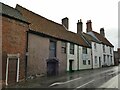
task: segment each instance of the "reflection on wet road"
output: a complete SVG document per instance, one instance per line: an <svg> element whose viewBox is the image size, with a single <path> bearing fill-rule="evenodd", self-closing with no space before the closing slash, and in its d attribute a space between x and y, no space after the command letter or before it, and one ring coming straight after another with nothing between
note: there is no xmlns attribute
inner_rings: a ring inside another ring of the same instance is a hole
<svg viewBox="0 0 120 90"><path fill-rule="evenodd" d="M108 81L109 80L115 76L118 75L118 68L116 68L118 67L107 70L99 72L89 73L88 74L83 76L81 75L83 77L78 77L78 78L67 81L67 83L65 82L57 82L50 85L49 87L56 88L76 88L74 89L83 88L97 88Z"/></svg>

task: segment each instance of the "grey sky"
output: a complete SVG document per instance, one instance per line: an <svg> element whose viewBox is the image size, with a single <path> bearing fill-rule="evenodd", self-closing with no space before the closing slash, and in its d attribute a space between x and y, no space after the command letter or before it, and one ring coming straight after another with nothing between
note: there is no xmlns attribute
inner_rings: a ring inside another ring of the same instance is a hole
<svg viewBox="0 0 120 90"><path fill-rule="evenodd" d="M82 19L83 23L83 31L86 32L86 22L87 20L91 20L92 22L92 26L93 30L99 33L100 28L103 27L104 27L106 36L111 43L115 46L115 51L118 46L118 1L120 0L0 0L0 2L2 2L11 6L14 7L18 4L40 15L54 21L58 23L61 23L61 19L65 17L68 17L69 19L69 30L75 32L77 32L77 28L76 24L79 19Z"/></svg>

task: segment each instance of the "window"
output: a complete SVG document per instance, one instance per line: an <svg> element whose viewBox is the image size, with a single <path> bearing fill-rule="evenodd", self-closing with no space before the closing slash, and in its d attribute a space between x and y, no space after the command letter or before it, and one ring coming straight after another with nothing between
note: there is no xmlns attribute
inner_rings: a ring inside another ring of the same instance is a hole
<svg viewBox="0 0 120 90"><path fill-rule="evenodd" d="M111 58L111 66L113 64L112 59L112 55Z"/></svg>
<svg viewBox="0 0 120 90"><path fill-rule="evenodd" d="M110 46L110 54L112 54L112 50Z"/></svg>
<svg viewBox="0 0 120 90"><path fill-rule="evenodd" d="M95 56L95 64L97 64L97 56Z"/></svg>
<svg viewBox="0 0 120 90"><path fill-rule="evenodd" d="M88 60L88 65L90 65L90 60Z"/></svg>
<svg viewBox="0 0 120 90"><path fill-rule="evenodd" d="M74 54L74 44L72 43L70 43L70 54Z"/></svg>
<svg viewBox="0 0 120 90"><path fill-rule="evenodd" d="M83 65L86 65L86 60L83 60Z"/></svg>
<svg viewBox="0 0 120 90"><path fill-rule="evenodd" d="M50 56L48 57L56 57L56 42L54 41L50 41L50 47L49 50L50 48L49 53Z"/></svg>
<svg viewBox="0 0 120 90"><path fill-rule="evenodd" d="M94 43L94 47L95 51L97 47L96 44L97 43Z"/></svg>
<svg viewBox="0 0 120 90"><path fill-rule="evenodd" d="M103 45L103 52L105 52L105 45Z"/></svg>
<svg viewBox="0 0 120 90"><path fill-rule="evenodd" d="M87 54L87 48L85 47L84 46L82 50L83 54Z"/></svg>
<svg viewBox="0 0 120 90"><path fill-rule="evenodd" d="M61 42L61 49L62 53L66 53L66 42Z"/></svg>

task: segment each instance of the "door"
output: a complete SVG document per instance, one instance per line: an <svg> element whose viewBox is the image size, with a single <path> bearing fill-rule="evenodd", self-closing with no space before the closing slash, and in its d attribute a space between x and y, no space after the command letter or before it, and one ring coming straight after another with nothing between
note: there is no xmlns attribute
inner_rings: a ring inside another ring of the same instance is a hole
<svg viewBox="0 0 120 90"><path fill-rule="evenodd" d="M73 72L73 60L69 60L69 71L72 72Z"/></svg>
<svg viewBox="0 0 120 90"><path fill-rule="evenodd" d="M50 48L49 53L49 57L56 57L56 42L54 41L50 41Z"/></svg>
<svg viewBox="0 0 120 90"><path fill-rule="evenodd" d="M10 59L9 62L8 68L9 66L8 70L9 74L8 72L8 84L11 83L12 83L16 82L17 74L17 59Z"/></svg>
<svg viewBox="0 0 120 90"><path fill-rule="evenodd" d="M99 67L101 67L101 57L99 57Z"/></svg>
<svg viewBox="0 0 120 90"><path fill-rule="evenodd" d="M47 75L49 76L53 76L58 75L58 60L54 59L48 59L47 62Z"/></svg>

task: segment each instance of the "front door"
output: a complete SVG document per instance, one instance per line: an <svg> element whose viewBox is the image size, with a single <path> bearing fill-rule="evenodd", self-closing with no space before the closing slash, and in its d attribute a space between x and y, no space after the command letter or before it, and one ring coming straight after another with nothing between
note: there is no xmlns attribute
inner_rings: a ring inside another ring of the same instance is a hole
<svg viewBox="0 0 120 90"><path fill-rule="evenodd" d="M9 62L8 68L9 66L8 71L9 71L8 76L8 84L11 83L12 83L16 82L17 74L17 60L15 59L10 59Z"/></svg>
<svg viewBox="0 0 120 90"><path fill-rule="evenodd" d="M101 67L101 57L99 57L99 67Z"/></svg>
<svg viewBox="0 0 120 90"><path fill-rule="evenodd" d="M73 65L73 60L69 60L69 71L72 72L73 72L73 68L71 67L73 67L72 63Z"/></svg>
<svg viewBox="0 0 120 90"><path fill-rule="evenodd" d="M49 57L56 57L56 42L54 41L50 41L50 48L49 53Z"/></svg>
<svg viewBox="0 0 120 90"><path fill-rule="evenodd" d="M58 75L58 60L54 59L48 59L47 62L47 75L50 76Z"/></svg>

